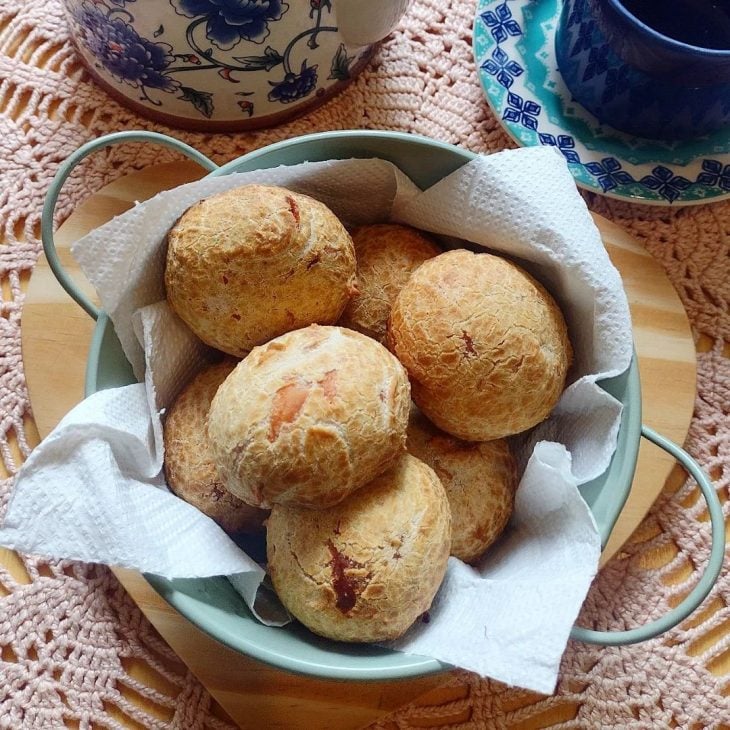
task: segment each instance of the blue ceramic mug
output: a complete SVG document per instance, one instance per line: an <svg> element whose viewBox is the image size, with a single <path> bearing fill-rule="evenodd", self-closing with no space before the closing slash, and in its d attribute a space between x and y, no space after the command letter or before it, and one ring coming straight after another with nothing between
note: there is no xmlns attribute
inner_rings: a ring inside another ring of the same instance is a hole
<svg viewBox="0 0 730 730"><path fill-rule="evenodd" d="M558 65L566 85L575 99L601 122L634 135L658 139L678 139L695 138L726 127L730 130L730 0L564 0L556 35L556 53Z"/></svg>

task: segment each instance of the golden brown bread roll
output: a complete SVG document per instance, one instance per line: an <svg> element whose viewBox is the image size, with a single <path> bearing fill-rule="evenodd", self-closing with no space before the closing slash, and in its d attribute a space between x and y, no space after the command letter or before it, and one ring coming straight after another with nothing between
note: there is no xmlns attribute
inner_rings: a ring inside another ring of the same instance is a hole
<svg viewBox="0 0 730 730"><path fill-rule="evenodd" d="M512 513L517 482L516 466L506 440L502 439L488 442L467 442L451 436L433 426L424 415L414 408L411 413L408 430L407 451L434 469L441 481L448 497L452 516L451 554L467 563L475 562L502 533Z"/></svg>
<svg viewBox="0 0 730 730"><path fill-rule="evenodd" d="M339 504L326 510L313 511L291 506L275 505L267 524L267 546L268 568L276 592L291 614L317 634L337 640L353 642L373 642L394 639L402 635L431 604L445 573L449 553L451 516L445 492L433 470L407 453L389 470Z"/></svg>
<svg viewBox="0 0 730 730"><path fill-rule="evenodd" d="M313 326L285 334L250 352L219 389L210 410L209 433L218 469L228 489L249 504L266 508L278 502L317 508L332 506L388 468L404 452L410 397L407 375L399 362L385 347L363 335L344 328Z"/></svg>
<svg viewBox="0 0 730 730"><path fill-rule="evenodd" d="M182 390L169 410L164 426L165 470L168 485L175 494L191 504L213 519L229 534L263 531L263 522L268 513L244 503L229 492L222 485L212 458L207 433L207 418L211 402L218 388L235 366L235 361L230 360L205 368Z"/></svg>
<svg viewBox="0 0 730 730"><path fill-rule="evenodd" d="M394 299L413 271L426 260L442 252L431 238L411 227L397 224L374 224L355 229L352 234L357 262L358 293L350 300L338 324L363 333L381 342L385 343L387 322Z"/></svg>
<svg viewBox="0 0 730 730"><path fill-rule="evenodd" d="M486 441L525 431L546 418L562 394L572 353L563 316L552 298L540 284L515 264L496 256L461 249L447 252L425 262L414 272L397 297L392 309L389 323L388 344L409 372L414 401L430 420L448 433L469 441Z"/></svg>
<svg viewBox="0 0 730 730"><path fill-rule="evenodd" d="M212 196L187 210L169 232L165 284L170 305L200 339L212 346L233 355L242 356L253 347L281 334L316 322L326 324L336 323L355 288L355 255L350 236L335 215L323 204L309 197L276 186L247 185Z"/></svg>

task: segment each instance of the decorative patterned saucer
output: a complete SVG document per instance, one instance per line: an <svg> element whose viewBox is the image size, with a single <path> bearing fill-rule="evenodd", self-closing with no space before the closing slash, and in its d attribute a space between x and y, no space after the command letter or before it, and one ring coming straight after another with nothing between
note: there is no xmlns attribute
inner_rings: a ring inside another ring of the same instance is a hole
<svg viewBox="0 0 730 730"><path fill-rule="evenodd" d="M555 60L554 41L562 0L479 0L475 19L473 47L479 75L487 100L506 131L519 144L525 146L548 145L556 147L565 157L578 185L593 192L638 203L662 205L692 205L730 198L730 135L726 129L691 141L663 142L628 135L601 124L572 98L562 79Z"/></svg>

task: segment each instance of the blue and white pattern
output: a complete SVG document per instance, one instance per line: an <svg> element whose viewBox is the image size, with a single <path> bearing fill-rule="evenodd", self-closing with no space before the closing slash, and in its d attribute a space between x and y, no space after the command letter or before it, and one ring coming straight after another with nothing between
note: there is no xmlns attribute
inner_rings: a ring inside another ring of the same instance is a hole
<svg viewBox="0 0 730 730"><path fill-rule="evenodd" d="M651 175L647 175L641 179L641 183L652 190L656 190L665 198L671 202L679 198L683 191L687 190L692 184L689 180L681 176L675 174L668 168L660 165L654 168Z"/></svg>
<svg viewBox="0 0 730 730"><path fill-rule="evenodd" d="M503 86L508 89L512 86L515 77L520 76L524 70L516 61L510 59L504 51L497 45L492 52L491 57L484 61L481 67L488 73L496 77L497 81Z"/></svg>
<svg viewBox="0 0 730 730"><path fill-rule="evenodd" d="M269 35L269 23L280 19L290 6L278 0L268 0L268 2L251 2L247 0L169 0L179 14L205 24L206 39L220 49L229 50L242 41L251 41L260 45Z"/></svg>
<svg viewBox="0 0 730 730"><path fill-rule="evenodd" d="M580 159L575 149L575 141L573 137L569 135L558 135L557 139L553 134L543 133L538 134L541 144L546 145L554 146L561 152L568 162L573 163L580 163Z"/></svg>
<svg viewBox="0 0 730 730"><path fill-rule="evenodd" d="M631 175L623 170L620 162L615 157L608 157L598 162L591 162L585 163L586 169L594 176L604 192L612 190L621 185L628 185L635 182Z"/></svg>
<svg viewBox="0 0 730 730"><path fill-rule="evenodd" d="M126 91L134 89L130 96L155 108L174 101L188 113L191 107L202 118L213 119L221 99L230 106L233 96L242 116L258 116L260 107L275 106L269 113L278 114L282 105L325 94L326 78L335 82L348 80L357 57L341 44L331 54L321 40L324 34L336 39L338 27L330 24L335 18L331 0L307 0L306 7L307 26L298 25L290 37L286 25L279 22L292 11L292 4L281 0L159 0L174 17L179 16L184 31L171 30L169 22L157 22L153 28L140 32L138 20L145 6L143 0L76 0L68 5L68 14L81 50L101 77L112 79ZM309 61L310 54L322 44L329 69L318 73L318 64ZM217 74L229 90L209 91L211 74ZM510 62L502 73L516 72ZM270 37L276 30L278 34L276 43ZM304 55L303 62L294 60Z"/></svg>
<svg viewBox="0 0 730 730"><path fill-rule="evenodd" d="M554 51L555 30L562 0L479 0L474 27L474 51L481 82L488 101L508 133L520 144L552 146L563 155L578 184L594 192L641 203L685 205L730 198L730 142L725 131L690 142L658 142L631 136L605 127L572 100L557 70ZM627 76L607 68L606 60L599 51L590 55L590 73L608 73L605 102L630 90ZM573 50L578 53L590 47L594 26L589 22L581 24ZM577 6L567 24L574 25L581 22Z"/></svg>
<svg viewBox="0 0 730 730"><path fill-rule="evenodd" d="M497 43L502 43L510 36L515 37L521 35L522 31L518 23L513 19L511 11L506 2L502 2L493 10L488 10L481 15L482 19L489 29L494 39Z"/></svg>
<svg viewBox="0 0 730 730"><path fill-rule="evenodd" d="M696 180L704 185L717 186L724 190L730 192L730 163L724 165L717 160L711 159L706 159L702 161L702 171Z"/></svg>
<svg viewBox="0 0 730 730"><path fill-rule="evenodd" d="M517 94L513 93L509 93L507 98L508 100L508 105L505 109L502 116L503 119L512 122L518 122L523 126L532 130L536 130L538 125L537 117L540 113L541 107L533 101L525 100Z"/></svg>

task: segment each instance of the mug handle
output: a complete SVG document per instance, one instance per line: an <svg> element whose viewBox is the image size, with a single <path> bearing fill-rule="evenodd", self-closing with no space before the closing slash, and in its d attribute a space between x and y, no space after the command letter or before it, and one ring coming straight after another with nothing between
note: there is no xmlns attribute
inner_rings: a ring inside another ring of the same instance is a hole
<svg viewBox="0 0 730 730"><path fill-rule="evenodd" d="M619 646L641 642L655 637L676 626L696 609L709 593L719 576L723 563L725 548L725 525L722 507L714 487L700 466L687 452L646 425L642 425L642 436L672 455L696 481L706 501L711 521L712 546L708 563L699 582L685 598L674 608L661 618L634 629L622 631L598 631L576 626L571 630L570 638L588 643L606 646Z"/></svg>
<svg viewBox="0 0 730 730"><path fill-rule="evenodd" d="M176 139L160 133L144 131L125 131L106 135L86 143L69 156L60 166L50 186L44 202L41 221L41 235L44 252L50 267L57 280L69 295L95 320L99 317L99 310L77 286L62 266L56 248L53 235L53 225L55 209L62 186L79 163L93 152L108 146L129 142L152 142L176 150L197 163L210 172L217 169L218 165L192 147Z"/></svg>

